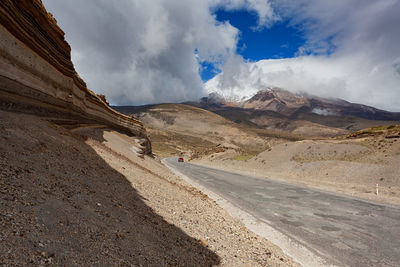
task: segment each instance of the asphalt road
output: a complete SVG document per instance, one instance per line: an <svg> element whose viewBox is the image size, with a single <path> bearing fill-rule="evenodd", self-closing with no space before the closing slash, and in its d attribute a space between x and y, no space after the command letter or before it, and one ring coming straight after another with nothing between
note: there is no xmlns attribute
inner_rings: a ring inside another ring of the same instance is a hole
<svg viewBox="0 0 400 267"><path fill-rule="evenodd" d="M178 163L176 158L170 158L166 160L167 164L193 180L217 194L243 210L264 221L277 230L304 245L313 251L318 251L322 257L335 264L350 266L400 266L400 207L367 202L361 200L270 180L228 172L187 163Z"/></svg>

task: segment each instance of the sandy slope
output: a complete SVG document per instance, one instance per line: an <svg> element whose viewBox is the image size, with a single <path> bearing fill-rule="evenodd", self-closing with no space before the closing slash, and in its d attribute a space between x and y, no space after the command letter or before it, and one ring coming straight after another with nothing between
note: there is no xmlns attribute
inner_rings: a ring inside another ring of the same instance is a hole
<svg viewBox="0 0 400 267"><path fill-rule="evenodd" d="M261 238L251 233L203 194L175 176L158 161L147 157L143 158L136 156L138 145L135 138L104 128L81 128L72 132L37 117L0 111L0 263L7 265L114 265L149 265L162 266L166 265L199 266L221 265L230 266L244 265L251 266L290 266L294 263L278 248Z"/></svg>
<svg viewBox="0 0 400 267"><path fill-rule="evenodd" d="M373 200L389 202L400 204L400 138L387 139L382 136L349 140L321 140L290 142L279 144L246 161L232 160L228 153L221 153L195 161L197 163L220 168L244 172L251 174L289 182L347 194ZM376 195L376 184L379 184L379 196Z"/></svg>
<svg viewBox="0 0 400 267"><path fill-rule="evenodd" d="M179 104L160 104L148 108L141 112L135 114L143 123L148 131L149 137L152 142L153 152L161 157L175 156L179 154L184 154L188 157L197 157L206 154L210 154L217 150L224 150L228 147L233 148L240 154L257 154L270 145L268 141L256 131L260 129L246 127L226 119L214 113L198 108L187 105Z"/></svg>

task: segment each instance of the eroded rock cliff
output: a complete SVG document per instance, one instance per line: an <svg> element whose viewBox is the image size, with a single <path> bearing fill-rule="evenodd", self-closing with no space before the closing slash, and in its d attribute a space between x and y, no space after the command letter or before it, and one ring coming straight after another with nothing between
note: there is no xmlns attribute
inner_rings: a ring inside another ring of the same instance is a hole
<svg viewBox="0 0 400 267"><path fill-rule="evenodd" d="M104 98L98 96L88 89L85 83L76 72L71 61L71 48L64 38L64 33L58 26L56 21L51 14L47 12L40 0L28 0L24 1L2 0L0 4L0 105L1 109L14 109L60 119L88 123L100 123L130 133L143 139L143 152L151 155L151 146L146 134L145 129L140 121L132 117L123 115L109 107Z"/></svg>

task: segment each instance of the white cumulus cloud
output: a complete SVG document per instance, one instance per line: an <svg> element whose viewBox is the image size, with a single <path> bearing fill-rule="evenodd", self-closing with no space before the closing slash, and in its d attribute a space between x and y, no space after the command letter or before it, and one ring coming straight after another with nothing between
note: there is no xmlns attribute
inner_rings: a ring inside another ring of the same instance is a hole
<svg viewBox="0 0 400 267"><path fill-rule="evenodd" d="M226 59L235 54L238 30L227 23L219 23L211 13L209 3L205 1L189 0L184 1L178 0L123 0L119 1L97 0L47 0L43 2L49 11L53 13L59 24L66 33L66 38L72 48L72 58L77 70L87 83L89 87L97 93L104 93L111 102L117 104L136 104L186 100L198 98L204 94L203 83L199 74L199 61L208 61L222 64Z"/></svg>
<svg viewBox="0 0 400 267"><path fill-rule="evenodd" d="M285 19L289 20L292 26L297 27L302 31L307 40L304 46L299 49L298 57L275 60L264 60L253 63L243 63L243 66L229 66L229 61L222 73L207 83L206 87L208 91L218 91L221 95L235 94L241 97L253 94L260 89L270 86L282 87L295 92L304 92L321 96L336 97L394 111L400 111L400 44L400 0L360 0L338 1L304 0L281 0L271 2L275 12Z"/></svg>

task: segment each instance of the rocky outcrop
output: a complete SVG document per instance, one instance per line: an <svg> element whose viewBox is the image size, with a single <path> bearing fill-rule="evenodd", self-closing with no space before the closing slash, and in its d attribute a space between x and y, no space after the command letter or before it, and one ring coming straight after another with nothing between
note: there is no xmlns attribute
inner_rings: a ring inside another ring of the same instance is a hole
<svg viewBox="0 0 400 267"><path fill-rule="evenodd" d="M243 103L243 108L248 109L260 110L271 111L277 112L284 115L290 115L297 110L302 107L310 107L309 102L307 98L299 95L293 94L285 90L278 88L267 88L269 89L259 91L258 93L248 100Z"/></svg>
<svg viewBox="0 0 400 267"><path fill-rule="evenodd" d="M85 83L76 72L71 61L71 48L64 38L64 33L58 26L56 21L51 14L47 12L40 0L28 0L24 1L2 0L0 6L0 106L4 108L10 105L18 105L21 109L35 113L45 113L49 116L72 119L87 123L100 123L130 133L143 139L143 145L144 153L151 154L151 146L146 134L145 129L140 121L132 117L123 115L109 107L104 97L99 97L87 88Z"/></svg>

